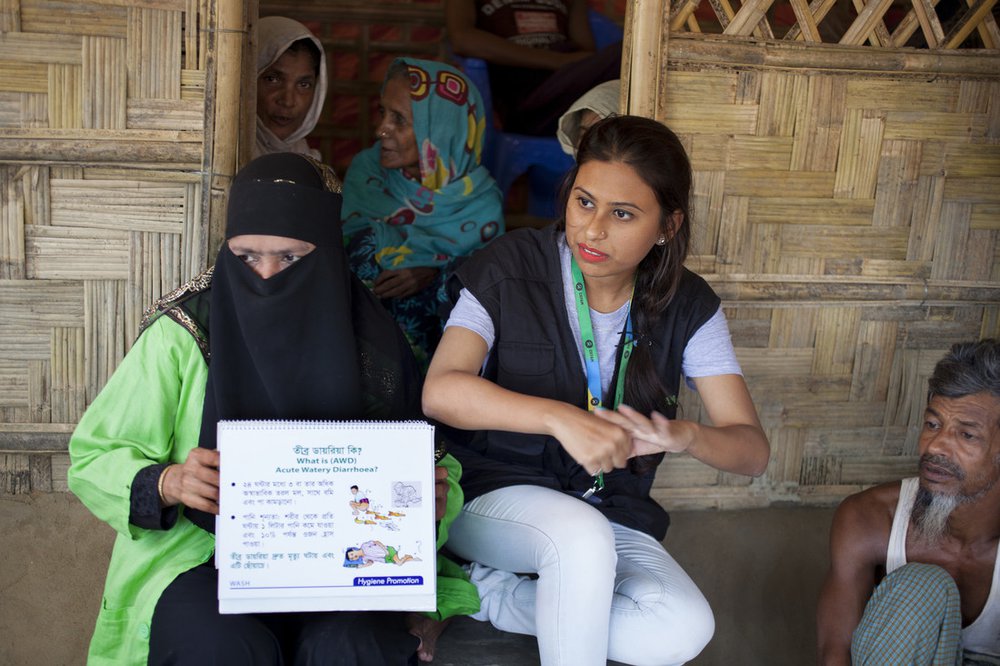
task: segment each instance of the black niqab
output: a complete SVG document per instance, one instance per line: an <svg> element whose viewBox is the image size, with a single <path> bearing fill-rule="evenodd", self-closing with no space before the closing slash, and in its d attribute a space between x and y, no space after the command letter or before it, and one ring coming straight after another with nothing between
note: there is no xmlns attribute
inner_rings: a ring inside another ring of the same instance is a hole
<svg viewBox="0 0 1000 666"><path fill-rule="evenodd" d="M224 244L218 255L211 291L210 344L211 355L199 446L215 449L217 421L240 419L312 420L419 417L419 374L412 371L416 364L397 326L349 272L340 234L340 195L326 190L319 166L301 155L285 153L262 156L251 163L234 178L227 214L226 239L248 234L282 236L314 243L315 250L266 280L260 277ZM372 415L372 388L362 375L362 366L370 366L373 349L378 358L376 382L386 383L386 371L390 377L391 400L375 396L375 402L385 408ZM212 515L188 509L186 516L207 531L215 531ZM354 327L361 333L370 332L380 339L358 340Z"/></svg>

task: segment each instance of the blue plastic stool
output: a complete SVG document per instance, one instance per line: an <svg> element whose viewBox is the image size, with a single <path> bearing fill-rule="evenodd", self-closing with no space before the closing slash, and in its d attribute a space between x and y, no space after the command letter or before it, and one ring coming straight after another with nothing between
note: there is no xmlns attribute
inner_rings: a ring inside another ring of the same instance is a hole
<svg viewBox="0 0 1000 666"><path fill-rule="evenodd" d="M539 137L499 131L494 126L492 98L487 62L478 58L464 58L453 56L459 67L479 90L486 110L486 130L482 158L482 163L491 173L497 182L502 194L506 198L512 184L518 177L527 172L529 181L528 212L534 216L552 219L556 216L555 211L556 194L563 175L573 166L573 158L563 152L556 137Z"/></svg>
<svg viewBox="0 0 1000 666"><path fill-rule="evenodd" d="M558 140L548 137L540 137L498 132L493 144L494 156L492 171L504 196L519 176L527 172L529 181L528 211L531 215L552 219L556 216L555 201L560 182L565 174L574 164L573 158L563 152Z"/></svg>

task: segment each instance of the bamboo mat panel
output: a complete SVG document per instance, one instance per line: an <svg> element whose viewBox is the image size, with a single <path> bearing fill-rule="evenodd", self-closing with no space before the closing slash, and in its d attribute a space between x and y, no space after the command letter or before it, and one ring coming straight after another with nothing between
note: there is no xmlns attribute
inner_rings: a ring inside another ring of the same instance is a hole
<svg viewBox="0 0 1000 666"><path fill-rule="evenodd" d="M695 166L693 269L706 276L723 298L740 361L773 447L767 474L754 480L713 471L683 455L665 461L653 494L671 508L765 506L771 502L830 503L859 488L912 471L927 375L951 341L1000 334L1000 200L997 196L1000 81L995 52L935 52L933 68L914 50L857 48L862 44L998 48L994 0L971 6L956 31L930 2L894 18L892 3L869 3L856 18L844 16L838 3L793 3L801 27L781 15L782 3L673 3L670 25L702 35L670 34L656 115L678 130ZM11 285L0 298L0 356L0 423L0 489L65 489L66 455L57 453L81 407L93 398L133 341L135 320L146 302L207 265L212 227L237 160L225 157L209 175L216 81L208 68L217 47L240 30L211 32L212 17L204 0L91 1L1 0L0 62L11 75L0 86L0 285ZM329 52L330 99L316 135L327 160L339 165L372 140L374 105L385 66L398 54L443 58L441 3L266 2L259 13L291 15L313 28ZM685 418L706 419L696 394L685 389L678 398ZM27 291L37 283L57 286L50 311L40 306L47 293Z"/></svg>
<svg viewBox="0 0 1000 666"><path fill-rule="evenodd" d="M860 51L832 46L737 42L723 38L672 34L669 40L665 98L661 96L656 116L677 132L688 149L694 171L693 252L687 265L705 277L722 297L738 358L773 451L766 474L750 483L716 472L684 455L667 457L657 476L654 493L670 508L754 507L777 502L828 504L870 485L915 474L927 382L934 365L954 342L1000 336L1000 60L999 52L909 53L889 69L856 71ZM684 389L679 399L684 417L708 421L695 392ZM712 123L698 117L703 104Z"/></svg>
<svg viewBox="0 0 1000 666"><path fill-rule="evenodd" d="M90 0L79 4L57 0L1 0L0 11L0 145L0 493L66 489L66 439L88 404L94 399L133 342L143 307L208 266L212 226L220 228L227 184L235 170L239 118L215 118L217 96L239 99L243 64L241 47L249 42L245 10L257 5L229 0ZM236 55L213 52L222 43L236 41Z"/></svg>

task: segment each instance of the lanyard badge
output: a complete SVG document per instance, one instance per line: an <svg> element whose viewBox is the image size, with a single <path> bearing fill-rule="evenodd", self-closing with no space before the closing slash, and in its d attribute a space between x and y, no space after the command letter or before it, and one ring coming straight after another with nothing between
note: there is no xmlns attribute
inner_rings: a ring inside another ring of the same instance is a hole
<svg viewBox="0 0 1000 666"><path fill-rule="evenodd" d="M575 258L571 256L571 266L574 283L574 299L580 330L587 381L587 409L592 412L604 407L602 400L600 368L584 280ZM633 340L630 296L629 312L626 321L624 343L621 348L618 373L611 409L615 408L622 402L624 391L624 381L627 364L633 349ZM583 499L587 499L604 488L604 471L600 470L594 477L594 484L582 495Z"/></svg>

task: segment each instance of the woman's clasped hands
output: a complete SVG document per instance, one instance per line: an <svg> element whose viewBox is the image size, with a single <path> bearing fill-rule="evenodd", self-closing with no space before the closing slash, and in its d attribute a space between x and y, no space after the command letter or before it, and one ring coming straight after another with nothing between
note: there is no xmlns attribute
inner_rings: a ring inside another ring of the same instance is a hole
<svg viewBox="0 0 1000 666"><path fill-rule="evenodd" d="M685 421L671 420L655 411L648 417L628 405L621 405L615 410L600 408L593 412L588 412L572 407L555 420L551 434L561 443L563 447L588 473L595 474L625 467L629 458L638 456L665 452L676 453L687 451L693 440L693 434Z"/></svg>
<svg viewBox="0 0 1000 666"><path fill-rule="evenodd" d="M438 274L438 269L431 267L413 267L398 269L387 269L382 271L375 280L372 286L373 291L378 298L403 298L411 296L431 285Z"/></svg>
<svg viewBox="0 0 1000 666"><path fill-rule="evenodd" d="M592 413L564 403L564 407L552 422L551 435L557 439L568 453L590 474L595 474L625 467L630 456L632 446L629 432L620 425L597 417Z"/></svg>
<svg viewBox="0 0 1000 666"><path fill-rule="evenodd" d="M693 441L693 434L686 421L671 420L654 410L648 418L630 406L622 404L616 410L600 409L594 413L608 423L617 425L629 434L631 448L629 457L665 452L670 453L678 453L686 451Z"/></svg>

